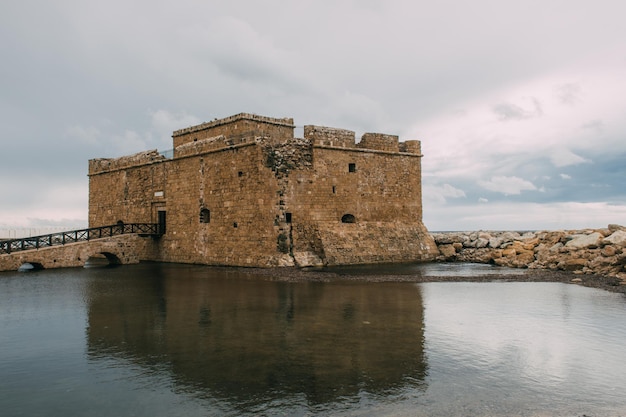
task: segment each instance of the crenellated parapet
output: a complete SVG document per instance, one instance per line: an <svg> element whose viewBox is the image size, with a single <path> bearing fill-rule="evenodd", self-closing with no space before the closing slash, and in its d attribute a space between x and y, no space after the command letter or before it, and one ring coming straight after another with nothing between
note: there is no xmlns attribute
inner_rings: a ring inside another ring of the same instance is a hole
<svg viewBox="0 0 626 417"><path fill-rule="evenodd" d="M155 149L117 158L101 158L89 160L89 175L93 175L105 172L115 171L149 164L154 163L162 162L167 159Z"/></svg>
<svg viewBox="0 0 626 417"><path fill-rule="evenodd" d="M395 153L401 152L415 154L421 156L421 147L419 141L413 140L401 143L398 136L394 135L378 133L364 133L361 138L360 142L356 143L356 139L355 132L350 130L321 126L308 125L304 125L304 138L310 140L313 146L324 147L352 149L356 149L364 151L377 151Z"/></svg>
<svg viewBox="0 0 626 417"><path fill-rule="evenodd" d="M417 140L410 140L403 142L399 143L399 150L400 152L416 154L421 156L421 141Z"/></svg>
<svg viewBox="0 0 626 417"><path fill-rule="evenodd" d="M357 145L359 148L377 150L391 152L399 152L399 143L398 136L378 133L366 133L362 135L361 141Z"/></svg>
<svg viewBox="0 0 626 417"><path fill-rule="evenodd" d="M355 148L355 132L350 130L327 127L310 125L304 125L304 138L310 140L314 146L328 146L346 148Z"/></svg>

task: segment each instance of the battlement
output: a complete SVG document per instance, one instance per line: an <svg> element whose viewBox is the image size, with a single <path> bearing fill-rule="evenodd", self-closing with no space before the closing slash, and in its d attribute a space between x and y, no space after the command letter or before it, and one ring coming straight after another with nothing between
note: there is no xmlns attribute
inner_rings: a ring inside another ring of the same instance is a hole
<svg viewBox="0 0 626 417"><path fill-rule="evenodd" d="M321 126L305 125L304 128L304 138L310 140L314 145L321 146L328 146L348 148L355 148L355 132L348 130Z"/></svg>
<svg viewBox="0 0 626 417"><path fill-rule="evenodd" d="M118 170L154 163L161 162L167 159L155 149L117 158L101 158L89 160L89 164L88 175L94 175L100 173Z"/></svg>
<svg viewBox="0 0 626 417"><path fill-rule="evenodd" d="M418 140L410 140L403 142L399 143L399 150L400 152L417 154L421 156L421 142Z"/></svg>
<svg viewBox="0 0 626 417"><path fill-rule="evenodd" d="M363 133L360 143L356 143L355 136L355 132L349 130L329 127L310 125L304 125L304 138L310 140L314 146L322 146L340 148L379 151L397 153L401 152L406 153L413 153L421 156L421 146L419 140L413 140L400 143L398 135L393 135L378 133Z"/></svg>
<svg viewBox="0 0 626 417"><path fill-rule="evenodd" d="M377 133L366 133L362 135L361 141L356 145L360 148L392 152L399 152L399 143L398 136L394 135L383 134Z"/></svg>
<svg viewBox="0 0 626 417"><path fill-rule="evenodd" d="M293 138L293 129L295 128L292 118L274 118L246 113L241 113L229 117L174 131L172 135L175 149L183 144L222 135L228 139L240 140L247 137L253 140L257 137L262 136L275 138L277 140L284 140L289 138Z"/></svg>
<svg viewBox="0 0 626 417"><path fill-rule="evenodd" d="M230 147L248 144L256 144L261 137L268 143L285 145L294 142L293 130L295 126L292 118L274 118L245 113L241 113L236 115L195 126L174 131L172 136L174 140L173 158L180 158L207 153ZM379 133L363 133L360 143L356 143L354 131L344 129L312 125L304 125L304 139L310 142L312 146L351 149L362 151L378 151L394 153L410 153L421 157L421 143L417 140L399 142L399 136ZM89 175L118 170L161 162L168 159L156 150L151 150L117 158L104 158L89 160Z"/></svg>

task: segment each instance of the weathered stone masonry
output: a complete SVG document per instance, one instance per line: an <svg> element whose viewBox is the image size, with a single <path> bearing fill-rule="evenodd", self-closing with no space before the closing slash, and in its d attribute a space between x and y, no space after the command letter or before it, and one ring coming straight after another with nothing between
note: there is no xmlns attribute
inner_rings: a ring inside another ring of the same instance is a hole
<svg viewBox="0 0 626 417"><path fill-rule="evenodd" d="M112 264L133 264L145 259L150 259L155 246L151 238L140 237L136 234L125 234L105 238L37 249L0 255L0 271L15 271L22 265L28 263L44 269L75 267L83 267L91 257L105 255Z"/></svg>
<svg viewBox="0 0 626 417"><path fill-rule="evenodd" d="M422 222L421 169L420 141L399 142L397 136L367 133L356 144L354 131L316 126L304 126L304 138L293 138L293 119L279 119L247 114L241 114L173 132L174 158L166 158L154 150L115 159L96 159L89 162L90 193L89 198L89 227L125 222L163 222L167 231L154 245L149 260L220 265L256 266L324 265L432 260L440 253Z"/></svg>

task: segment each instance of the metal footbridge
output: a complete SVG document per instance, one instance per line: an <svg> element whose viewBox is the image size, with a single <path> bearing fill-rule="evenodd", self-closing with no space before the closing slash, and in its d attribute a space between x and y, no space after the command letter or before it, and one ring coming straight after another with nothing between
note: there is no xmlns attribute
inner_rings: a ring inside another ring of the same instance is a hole
<svg viewBox="0 0 626 417"><path fill-rule="evenodd" d="M147 237L160 237L164 232L164 225L157 223L117 223L119 224L56 233L15 239L0 240L0 254L10 254L16 252L44 248L69 244L71 243L82 242L125 234L136 234Z"/></svg>

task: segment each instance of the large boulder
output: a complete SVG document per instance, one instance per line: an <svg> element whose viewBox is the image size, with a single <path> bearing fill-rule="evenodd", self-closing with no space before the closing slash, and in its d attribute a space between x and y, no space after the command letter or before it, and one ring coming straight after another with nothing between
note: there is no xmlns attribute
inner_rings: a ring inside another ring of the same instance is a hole
<svg viewBox="0 0 626 417"><path fill-rule="evenodd" d="M565 244L565 247L571 249L597 248L601 245L603 238L602 234L598 232L594 232L589 234L579 234L571 235L572 239Z"/></svg>
<svg viewBox="0 0 626 417"><path fill-rule="evenodd" d="M484 248L488 246L489 244L489 240L481 237L479 237L475 242L475 247L478 248Z"/></svg>
<svg viewBox="0 0 626 417"><path fill-rule="evenodd" d="M453 244L445 244L443 245L439 245L438 247L441 253L445 260L451 260L455 258L457 252Z"/></svg>
<svg viewBox="0 0 626 417"><path fill-rule="evenodd" d="M612 232L618 231L619 230L626 231L626 227L622 226L623 225L613 224L609 224L608 227L608 229Z"/></svg>
<svg viewBox="0 0 626 417"><path fill-rule="evenodd" d="M504 243L509 242L515 241L516 240L520 240L521 238L520 234L516 232L510 232L508 231L501 234L500 237Z"/></svg>
<svg viewBox="0 0 626 417"><path fill-rule="evenodd" d="M569 271L573 271L582 270L587 263L587 259L581 258L568 258L560 262L557 266L558 269Z"/></svg>
<svg viewBox="0 0 626 417"><path fill-rule="evenodd" d="M604 239L604 243L607 243L620 246L626 246L626 231L620 230L618 230L614 232L609 236L605 238Z"/></svg>
<svg viewBox="0 0 626 417"><path fill-rule="evenodd" d="M499 237L491 237L489 240L489 247L496 249L500 247L502 245L503 241L503 239Z"/></svg>

